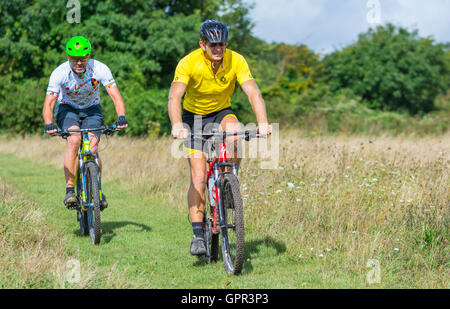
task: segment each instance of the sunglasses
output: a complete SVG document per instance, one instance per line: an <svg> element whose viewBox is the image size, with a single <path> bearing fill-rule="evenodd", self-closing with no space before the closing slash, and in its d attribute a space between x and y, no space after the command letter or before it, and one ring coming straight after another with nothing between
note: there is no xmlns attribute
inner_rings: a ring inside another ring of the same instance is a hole
<svg viewBox="0 0 450 309"><path fill-rule="evenodd" d="M88 61L89 57L90 56L79 57L75 57L69 56L70 61L74 63L79 63L77 62L86 63Z"/></svg>
<svg viewBox="0 0 450 309"><path fill-rule="evenodd" d="M206 46L210 48L213 48L217 46L220 47L225 47L227 43L222 42L218 43L212 43L208 42L207 44L206 42Z"/></svg>

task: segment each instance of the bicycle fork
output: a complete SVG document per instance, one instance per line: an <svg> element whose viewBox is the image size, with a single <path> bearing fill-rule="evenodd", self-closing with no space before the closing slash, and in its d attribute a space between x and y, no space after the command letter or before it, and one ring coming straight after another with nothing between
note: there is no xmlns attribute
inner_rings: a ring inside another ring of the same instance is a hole
<svg viewBox="0 0 450 309"><path fill-rule="evenodd" d="M220 184L221 177L223 173L219 171L220 167L230 166L232 169L232 173L237 177L237 168L235 163L221 162L220 163L216 163L212 166L213 174L210 174L208 180L208 185L209 197L211 205L213 209L212 214L213 215L214 231L215 233L219 233L222 228L225 227L225 213L224 209L223 200ZM218 218L219 223L219 227L215 226ZM218 228L218 230L215 229Z"/></svg>
<svg viewBox="0 0 450 309"><path fill-rule="evenodd" d="M80 186L81 189L82 187L81 194L81 200L79 201L81 210L85 211L86 210L86 206L90 206L88 205L86 205L86 191L87 193L86 179L84 169L84 163L83 158L81 154L79 154L79 159L78 157L79 165L78 173L79 175L79 180L81 181Z"/></svg>

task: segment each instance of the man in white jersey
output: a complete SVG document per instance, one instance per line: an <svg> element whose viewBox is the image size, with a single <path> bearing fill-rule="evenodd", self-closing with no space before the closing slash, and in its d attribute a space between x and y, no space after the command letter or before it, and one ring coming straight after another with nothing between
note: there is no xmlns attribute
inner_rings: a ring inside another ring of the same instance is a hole
<svg viewBox="0 0 450 309"><path fill-rule="evenodd" d="M43 108L43 115L46 133L53 134L57 132L58 127L63 130L69 129L96 128L101 126L103 118L99 94L100 82L105 88L114 103L118 118L116 124L118 129L126 128L128 124L125 117L125 105L109 68L104 64L94 59L90 59L91 45L87 39L81 36L77 36L70 39L66 46L68 61L62 64L51 73ZM77 201L74 188L74 181L78 166L77 158L78 150L81 144L81 134L73 133L67 138L68 142L64 158L64 169L66 181L66 195L63 203L69 208L76 206ZM92 152L97 152L100 134L89 133ZM56 102L58 102L58 110L56 116L56 125L53 121L53 112ZM108 204L103 194L101 209L106 208ZM101 169L101 162L99 157L99 163Z"/></svg>

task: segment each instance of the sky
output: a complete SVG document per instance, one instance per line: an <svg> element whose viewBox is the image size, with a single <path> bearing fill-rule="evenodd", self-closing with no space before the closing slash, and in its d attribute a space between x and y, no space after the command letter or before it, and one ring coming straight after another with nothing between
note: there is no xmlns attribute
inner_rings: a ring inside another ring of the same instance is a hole
<svg viewBox="0 0 450 309"><path fill-rule="evenodd" d="M450 42L450 0L431 0L427 1L419 0L244 0L245 3L255 3L254 7L250 12L250 16L255 25L252 31L254 35L268 42L280 42L292 44L305 44L314 51L325 54L341 48L357 41L358 34L366 31L371 27L390 22L398 26L405 27L410 30L418 29L421 37L431 36L438 42Z"/></svg>

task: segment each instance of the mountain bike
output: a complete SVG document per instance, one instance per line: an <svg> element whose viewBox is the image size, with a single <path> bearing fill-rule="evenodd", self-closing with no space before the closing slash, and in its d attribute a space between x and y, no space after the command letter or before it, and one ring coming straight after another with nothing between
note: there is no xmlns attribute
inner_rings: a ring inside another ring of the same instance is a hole
<svg viewBox="0 0 450 309"><path fill-rule="evenodd" d="M82 141L78 155L78 163L79 165L75 179L75 183L77 192L77 205L71 208L77 210L77 220L79 221L80 229L82 235L89 235L93 244L99 244L101 237L101 221L100 217L102 197L101 188L101 178L98 160L98 154L91 151L90 141L88 132L100 132L106 135L110 135L117 131L116 126L103 126L98 128L80 129L60 130L54 135L59 136L65 139L75 132L82 133Z"/></svg>
<svg viewBox="0 0 450 309"><path fill-rule="evenodd" d="M244 251L245 239L243 205L238 181L237 164L230 161L227 155L225 138L231 136L243 136L246 142L255 137L260 137L258 131L254 131L234 132L221 132L205 133L201 134L193 133L190 135L195 139L199 139L204 140L207 144L207 149L206 154L208 166L205 199L205 206L203 222L204 235L207 251L203 258L208 262L218 261L219 245L219 236L220 234L222 256L226 273L236 275L241 273L244 261Z"/></svg>

